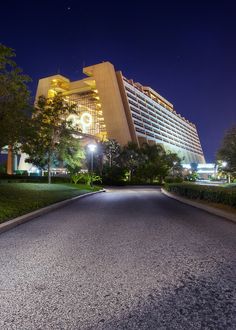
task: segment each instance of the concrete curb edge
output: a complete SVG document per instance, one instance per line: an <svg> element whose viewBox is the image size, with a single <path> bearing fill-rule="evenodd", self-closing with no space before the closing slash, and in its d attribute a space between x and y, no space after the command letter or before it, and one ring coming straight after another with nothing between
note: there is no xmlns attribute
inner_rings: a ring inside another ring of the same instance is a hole
<svg viewBox="0 0 236 330"><path fill-rule="evenodd" d="M0 234L13 228L19 225L29 221L42 215L64 206L78 199L82 198L99 193L107 191L104 189L95 192L91 192L76 196L47 206L42 208L23 215L13 219L7 221L1 224L0 225Z"/></svg>
<svg viewBox="0 0 236 330"><path fill-rule="evenodd" d="M175 195L166 191L165 189L161 188L161 192L168 197L176 200L185 204L191 205L192 206L203 210L209 213L219 216L236 223L236 215L220 210L217 209L213 207L201 204L197 202L192 201L186 198Z"/></svg>

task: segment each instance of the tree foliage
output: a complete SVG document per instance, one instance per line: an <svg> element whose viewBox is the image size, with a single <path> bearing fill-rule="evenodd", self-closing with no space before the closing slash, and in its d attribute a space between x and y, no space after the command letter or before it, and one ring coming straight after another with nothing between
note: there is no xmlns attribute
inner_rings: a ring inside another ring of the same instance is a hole
<svg viewBox="0 0 236 330"><path fill-rule="evenodd" d="M220 161L226 162L227 164L224 169L225 172L229 172L234 173L236 174L236 125L235 125L227 131L223 139L221 146L218 151L217 154L217 159Z"/></svg>
<svg viewBox="0 0 236 330"><path fill-rule="evenodd" d="M68 146L73 140L73 138L70 125L67 120L69 115L75 112L75 106L64 101L62 95L58 94L53 98L48 99L43 96L40 96L34 110L31 122L31 130L27 140L22 146L22 150L29 155L28 161L39 167L48 171L48 182L51 183L51 167L53 163L64 150L64 154Z"/></svg>
<svg viewBox="0 0 236 330"><path fill-rule="evenodd" d="M132 181L135 174L135 173L140 166L143 162L142 156L141 151L137 144L133 142L128 142L128 144L122 148L121 159L122 165L128 172L129 181Z"/></svg>
<svg viewBox="0 0 236 330"><path fill-rule="evenodd" d="M71 175L74 174L78 173L80 171L84 164L85 156L84 148L81 147L80 140L73 137L73 135L68 135L65 137L61 138L60 145L60 147L58 151L58 161L62 163L62 166L66 168Z"/></svg>
<svg viewBox="0 0 236 330"><path fill-rule="evenodd" d="M14 145L15 142L20 142L24 139L25 131L27 128L27 119L29 118L28 113L30 110L29 102L30 96L27 84L30 80L28 76L24 74L14 61L15 54L12 49L0 44L0 149L6 145Z"/></svg>
<svg viewBox="0 0 236 330"><path fill-rule="evenodd" d="M112 167L119 164L119 159L121 151L121 147L117 141L113 139L110 139L102 143L103 147L104 161L108 163L110 168L111 167Z"/></svg>
<svg viewBox="0 0 236 330"><path fill-rule="evenodd" d="M138 172L140 177L144 180L151 183L155 180L158 180L161 184L163 180L170 172L172 169L174 175L174 171L176 172L175 174L179 173L180 163L180 158L174 153L164 151L166 150L160 145L156 144L150 145L146 143L141 147L141 153L143 156L144 161L139 168Z"/></svg>
<svg viewBox="0 0 236 330"><path fill-rule="evenodd" d="M170 152L166 152L162 146L155 144L156 145L143 144L140 148L136 143L130 142L126 145L122 147L118 145L115 140L104 142L104 158L102 175L104 182L109 184L121 182L125 180L135 183L151 183L155 181L162 182L165 177L169 174L173 176L180 176L182 169L179 157L175 154Z"/></svg>

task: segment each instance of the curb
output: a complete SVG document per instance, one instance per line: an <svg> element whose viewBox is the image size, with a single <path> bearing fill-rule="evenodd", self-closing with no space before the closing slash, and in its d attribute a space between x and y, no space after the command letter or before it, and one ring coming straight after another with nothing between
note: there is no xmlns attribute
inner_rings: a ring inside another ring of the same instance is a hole
<svg viewBox="0 0 236 330"><path fill-rule="evenodd" d="M236 215L220 210L217 209L211 206L204 205L197 202L192 201L185 198L181 197L178 196L168 192L162 188L161 187L161 192L168 197L176 200L182 203L187 204L194 207L201 209L209 213L213 214L231 221L236 223Z"/></svg>
<svg viewBox="0 0 236 330"><path fill-rule="evenodd" d="M48 213L54 210L64 206L78 199L82 198L99 193L107 191L105 189L94 192L91 192L81 195L73 197L72 198L61 201L42 208L26 214L0 224L0 234L13 228L19 225L29 221L44 214Z"/></svg>

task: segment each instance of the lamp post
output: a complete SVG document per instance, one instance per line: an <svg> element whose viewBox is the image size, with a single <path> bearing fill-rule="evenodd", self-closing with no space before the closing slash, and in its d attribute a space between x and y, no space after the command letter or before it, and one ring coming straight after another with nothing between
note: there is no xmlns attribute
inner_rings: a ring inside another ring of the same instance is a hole
<svg viewBox="0 0 236 330"><path fill-rule="evenodd" d="M231 178L230 173L227 173L227 182L230 183L231 183ZM228 163L225 161L222 162L222 167L227 167Z"/></svg>
<svg viewBox="0 0 236 330"><path fill-rule="evenodd" d="M92 143L88 145L88 148L91 153L91 182L90 184L92 188L93 186L93 155L97 147L97 146L96 144L92 144Z"/></svg>

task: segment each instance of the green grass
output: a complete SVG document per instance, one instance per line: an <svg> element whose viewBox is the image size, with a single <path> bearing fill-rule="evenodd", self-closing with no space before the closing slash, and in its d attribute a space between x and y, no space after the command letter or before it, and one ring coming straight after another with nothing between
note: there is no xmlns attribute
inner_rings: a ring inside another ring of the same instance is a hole
<svg viewBox="0 0 236 330"><path fill-rule="evenodd" d="M42 183L0 183L0 223L43 207L66 199L89 192L99 190L99 188L95 187L92 190L88 185L78 184L80 185L66 184L52 184L50 185Z"/></svg>

